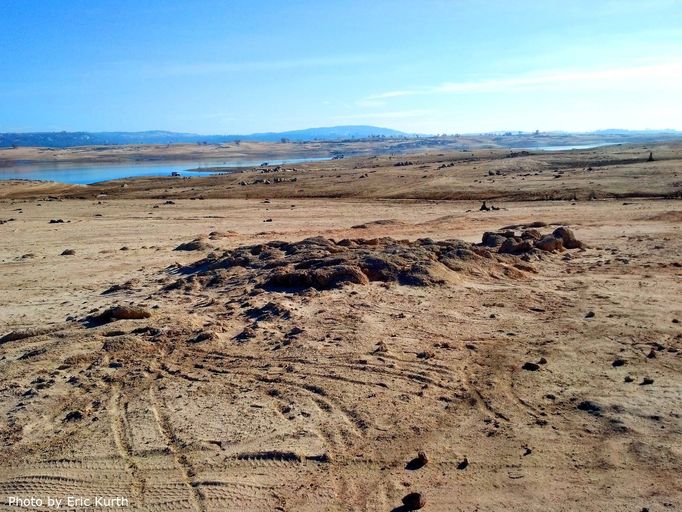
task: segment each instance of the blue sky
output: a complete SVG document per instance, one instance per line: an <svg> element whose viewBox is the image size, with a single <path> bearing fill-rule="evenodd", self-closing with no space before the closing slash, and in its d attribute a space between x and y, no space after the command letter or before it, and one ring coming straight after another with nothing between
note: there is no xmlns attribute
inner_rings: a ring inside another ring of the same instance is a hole
<svg viewBox="0 0 682 512"><path fill-rule="evenodd" d="M505 130L589 130L603 128L682 128L682 0L557 0L531 1L415 0L214 1L180 0L0 0L0 131L107 130L132 131L154 129L208 133L246 133L343 124L372 124L421 133L448 133Z"/></svg>

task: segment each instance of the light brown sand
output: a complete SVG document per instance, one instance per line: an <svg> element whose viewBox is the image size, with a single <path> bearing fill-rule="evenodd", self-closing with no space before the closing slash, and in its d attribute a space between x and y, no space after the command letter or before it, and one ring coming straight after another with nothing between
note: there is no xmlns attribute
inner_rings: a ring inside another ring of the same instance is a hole
<svg viewBox="0 0 682 512"><path fill-rule="evenodd" d="M495 202L500 211L478 212L479 201L413 201L358 199L177 199L95 199L4 199L0 204L0 219L17 219L0 225L0 334L34 328L33 336L0 344L0 495L5 504L7 496L126 496L136 510L393 510L410 491L423 492L429 511L672 510L682 508L682 399L681 320L682 210L678 201L645 199L583 201ZM218 230L228 235L204 242L219 248L321 235L332 239L381 237L479 240L484 231L535 220L569 225L590 248L553 255L530 263L534 270L516 278L453 273L444 286L416 287L377 283L311 293L263 293L235 302L222 288L164 292L161 288L177 278L170 264L194 262L209 253L172 251L179 244ZM142 304L152 312L150 319L117 321L92 328L78 322L95 309L121 303ZM269 302L289 311L289 317L264 317L246 342L234 338L254 321L243 312ZM419 470L405 467L422 449L430 462ZM191 343L194 332L214 332L214 339ZM147 326L164 331L160 338L132 330ZM536 372L522 370L522 364L547 359ZM131 281L130 288L102 295L110 286ZM578 407L583 401L599 407L597 415ZM387 218L394 221L352 229L357 225ZM134 184L124 190L135 198L141 188ZM660 186L655 179L641 185L648 191ZM304 331L287 338L293 326ZM59 255L65 249L75 249L73 256ZM66 420L76 410L83 416Z"/></svg>

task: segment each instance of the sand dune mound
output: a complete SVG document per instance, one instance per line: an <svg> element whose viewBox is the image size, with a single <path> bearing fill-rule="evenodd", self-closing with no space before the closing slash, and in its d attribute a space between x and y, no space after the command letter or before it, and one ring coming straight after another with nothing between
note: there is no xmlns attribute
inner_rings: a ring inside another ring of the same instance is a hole
<svg viewBox="0 0 682 512"><path fill-rule="evenodd" d="M451 274L500 275L519 277L512 269L521 262L516 258L496 253L484 247L457 240L436 241L426 238L412 241L387 238L334 240L321 237L314 237L291 243L279 241L241 247L218 254L214 253L195 263L178 269L179 273L187 276L172 284L170 288L181 288L198 283L205 287L241 283L244 279L255 284L257 289L273 291L292 291L309 289L324 290L339 288L348 284L366 285L371 282L395 283L411 286L432 286L446 283ZM234 281L234 271L241 271L242 279Z"/></svg>
<svg viewBox="0 0 682 512"><path fill-rule="evenodd" d="M372 227L391 226L398 226L406 224L401 221L394 219L381 219L379 220L372 221L352 226L351 229L367 229Z"/></svg>
<svg viewBox="0 0 682 512"><path fill-rule="evenodd" d="M178 251L204 251L212 249L211 245L200 239L196 239L179 245L173 250Z"/></svg>

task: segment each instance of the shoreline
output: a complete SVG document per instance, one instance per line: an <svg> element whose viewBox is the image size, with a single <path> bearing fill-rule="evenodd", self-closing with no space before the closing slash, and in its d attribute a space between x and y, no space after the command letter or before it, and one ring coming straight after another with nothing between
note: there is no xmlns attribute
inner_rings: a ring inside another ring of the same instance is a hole
<svg viewBox="0 0 682 512"><path fill-rule="evenodd" d="M179 170L181 177L172 177L170 169L158 175L96 180L90 181L85 188L58 181L33 181L17 176L13 179L0 179L0 198L20 198L39 197L52 188L63 198L83 195L84 190L93 195L104 194L113 198L142 198L146 197L185 198L336 198L446 200L590 200L608 198L655 197L674 198L682 196L682 178L679 171L682 160L682 142L651 145L603 146L597 148L539 152L512 152L505 150L448 151L347 157L342 159L320 159L257 167L214 166ZM654 153L654 161L648 161L649 152Z"/></svg>

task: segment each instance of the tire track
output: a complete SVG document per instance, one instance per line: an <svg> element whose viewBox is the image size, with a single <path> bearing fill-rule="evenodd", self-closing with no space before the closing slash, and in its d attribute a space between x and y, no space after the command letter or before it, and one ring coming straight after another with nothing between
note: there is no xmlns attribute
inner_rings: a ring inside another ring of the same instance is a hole
<svg viewBox="0 0 682 512"><path fill-rule="evenodd" d="M136 503L143 505L143 499L146 483L132 453L132 449L127 435L128 429L127 421L121 410L121 392L120 385L116 384L112 387L109 408L109 413L112 432L117 453L124 461L128 470L132 477L131 490Z"/></svg>
<svg viewBox="0 0 682 512"><path fill-rule="evenodd" d="M169 448L174 458L176 464L180 469L182 474L183 480L189 494L189 502L192 508L196 512L205 512L205 508L202 499L198 486L194 484L192 480L194 472L189 462L184 454L180 453L179 443L168 418L161 411L159 407L159 400L157 399L153 383L149 388L150 406L156 422L159 432Z"/></svg>

